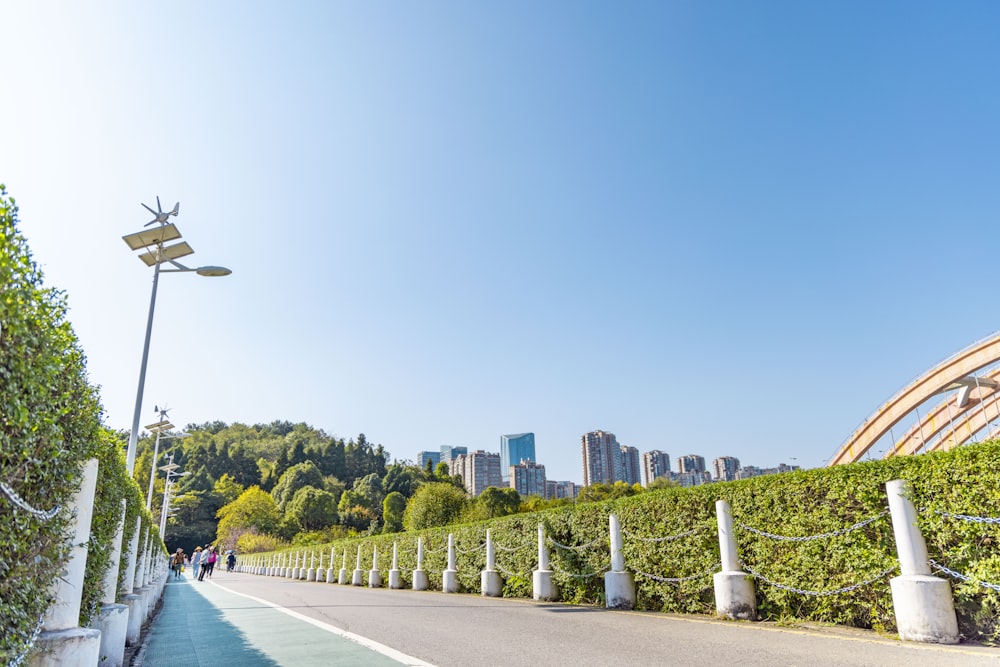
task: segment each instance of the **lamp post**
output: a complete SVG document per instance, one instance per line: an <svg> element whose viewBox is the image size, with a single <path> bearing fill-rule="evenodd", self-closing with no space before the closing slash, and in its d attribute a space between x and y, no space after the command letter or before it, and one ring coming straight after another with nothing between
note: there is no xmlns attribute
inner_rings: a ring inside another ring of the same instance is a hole
<svg viewBox="0 0 1000 667"><path fill-rule="evenodd" d="M161 439L180 438L189 437L191 434L184 432L173 434L163 434L175 426L166 419L167 409L160 410L156 408L160 418L159 422L143 427L148 431L156 433L154 452L151 462L151 467L146 506L150 511L152 500L157 464L159 444Z"/></svg>
<svg viewBox="0 0 1000 667"><path fill-rule="evenodd" d="M190 472L176 472L179 465L173 462L173 458L171 454L168 464L159 468L165 472L166 481L164 490L163 503L161 508L160 525L160 535L161 539L165 538L165 532L166 524L169 512L169 503L173 496L172 489L174 483L173 478L187 476Z"/></svg>
<svg viewBox="0 0 1000 667"><path fill-rule="evenodd" d="M180 239L181 235L175 224L167 222L170 216L177 216L179 211L179 203L170 211L163 213L157 196L157 212L144 204L142 205L156 217L145 226L157 224L154 228L123 236L123 239L132 250L145 250L139 257L146 265L154 267L154 274L135 405L126 459L127 471L131 475L134 468L142 401L158 282L160 272L195 272L203 276L215 277L229 275L232 271L226 267L210 266L190 268L175 261L194 252L186 241L165 245L168 242ZM174 268L160 268L166 263Z"/></svg>

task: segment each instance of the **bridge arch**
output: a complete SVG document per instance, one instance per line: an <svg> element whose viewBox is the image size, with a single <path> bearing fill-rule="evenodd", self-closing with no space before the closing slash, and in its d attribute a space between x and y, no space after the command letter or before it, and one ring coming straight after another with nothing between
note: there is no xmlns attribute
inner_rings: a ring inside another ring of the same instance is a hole
<svg viewBox="0 0 1000 667"><path fill-rule="evenodd" d="M955 398L971 400L970 384L974 379L970 375L1000 360L1000 331L976 342L936 365L907 385L872 414L848 437L828 463L829 466L858 461L885 435L896 425L934 395L953 389L961 389L960 394ZM916 452L919 448L905 452L894 445L889 456ZM968 402L964 405L955 405L965 411L972 404ZM981 403L984 396L979 390L977 403ZM945 401L940 407L947 410L950 401ZM918 427L927 418L918 420ZM912 447L912 441L905 447Z"/></svg>

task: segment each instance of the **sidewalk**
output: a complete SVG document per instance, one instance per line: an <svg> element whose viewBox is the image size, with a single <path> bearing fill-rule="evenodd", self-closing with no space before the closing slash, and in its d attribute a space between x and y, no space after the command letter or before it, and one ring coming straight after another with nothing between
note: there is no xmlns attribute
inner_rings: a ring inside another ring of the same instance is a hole
<svg viewBox="0 0 1000 667"><path fill-rule="evenodd" d="M293 617L259 601L226 590L207 578L199 583L188 570L179 580L170 575L165 587L162 606L133 662L147 667L240 665L257 667L327 665L396 665L400 663L332 632ZM214 575L221 585L227 577L239 576L217 571Z"/></svg>

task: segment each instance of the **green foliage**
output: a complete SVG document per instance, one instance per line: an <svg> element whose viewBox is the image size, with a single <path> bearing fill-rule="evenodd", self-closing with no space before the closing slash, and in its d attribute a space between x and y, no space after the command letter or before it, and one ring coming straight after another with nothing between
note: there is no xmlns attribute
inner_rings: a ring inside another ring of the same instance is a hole
<svg viewBox="0 0 1000 667"><path fill-rule="evenodd" d="M397 491L393 491L387 495L383 501L383 532L389 533L398 532L403 529L403 519L407 501L403 494Z"/></svg>
<svg viewBox="0 0 1000 667"><path fill-rule="evenodd" d="M332 493L311 486L307 486L298 490L286 509L286 515L295 520L302 529L308 531L316 531L327 527L337 522L338 518L336 501Z"/></svg>
<svg viewBox="0 0 1000 667"><path fill-rule="evenodd" d="M95 389L88 385L84 357L66 316L65 299L60 291L43 287L43 277L17 228L17 207L0 184L0 400L0 479L29 505L42 511L65 506L79 485L81 464L99 452L101 410ZM5 493L0 493L0 543L5 546L0 566L0 663L10 662L24 650L49 601L53 572L58 572L67 553L66 540L67 512L46 521L15 506Z"/></svg>
<svg viewBox="0 0 1000 667"><path fill-rule="evenodd" d="M271 495L256 486L252 486L241 494L237 500L221 508L218 512L219 521L216 542L217 547L224 549L233 548L241 535L250 530L264 534L274 534L278 528L282 517Z"/></svg>
<svg viewBox="0 0 1000 667"><path fill-rule="evenodd" d="M447 525L460 517L468 504L468 498L465 492L448 483L433 482L422 485L408 502L404 514L403 524L407 530L418 530L431 527Z"/></svg>
<svg viewBox="0 0 1000 667"><path fill-rule="evenodd" d="M313 462L307 461L290 466L282 476L272 491L272 495L279 509L283 511L299 489L309 486L323 488L323 474Z"/></svg>
<svg viewBox="0 0 1000 667"><path fill-rule="evenodd" d="M630 485L622 481L617 481L611 484L603 483L594 484L579 491L578 498L579 502L598 502L606 500L621 498L639 494L643 492L643 488L637 484Z"/></svg>
<svg viewBox="0 0 1000 667"><path fill-rule="evenodd" d="M218 496L223 504L228 504L234 501L243 493L245 489L242 484L238 483L232 475L225 473L216 481L213 491Z"/></svg>
<svg viewBox="0 0 1000 667"><path fill-rule="evenodd" d="M236 547L237 552L243 554L275 551L286 547L288 545L283 540L271 535L264 535L259 533L255 530L248 530L241 535L237 540Z"/></svg>
<svg viewBox="0 0 1000 667"><path fill-rule="evenodd" d="M515 513L519 510L521 499L516 489L510 488L487 487L472 503L464 518L468 520L478 520L502 517Z"/></svg>

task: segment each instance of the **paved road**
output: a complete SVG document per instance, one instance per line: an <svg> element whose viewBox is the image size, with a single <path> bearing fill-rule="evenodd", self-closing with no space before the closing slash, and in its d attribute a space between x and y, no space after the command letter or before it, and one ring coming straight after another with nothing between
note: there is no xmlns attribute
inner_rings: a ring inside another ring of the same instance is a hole
<svg viewBox="0 0 1000 667"><path fill-rule="evenodd" d="M512 667L561 664L584 665L805 665L933 667L1000 665L1000 649L968 645L953 647L904 643L859 630L784 628L773 625L727 622L707 618L635 612L615 612L597 608L426 592L377 590L218 572L212 581L169 580L163 610L153 626L144 655L144 665L286 665L290 666L329 665L429 664L442 666L493 665Z"/></svg>

